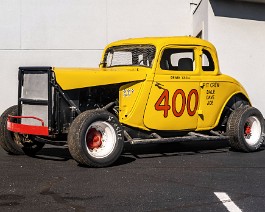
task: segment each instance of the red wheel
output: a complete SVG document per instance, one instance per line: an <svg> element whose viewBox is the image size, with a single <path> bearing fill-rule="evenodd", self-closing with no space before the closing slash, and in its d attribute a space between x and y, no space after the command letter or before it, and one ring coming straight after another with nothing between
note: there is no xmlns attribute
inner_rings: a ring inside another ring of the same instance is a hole
<svg viewBox="0 0 265 212"><path fill-rule="evenodd" d="M247 144L251 145L255 145L259 140L262 133L261 121L256 117L255 116L252 116L248 117L245 123L244 128L244 137L247 143Z"/></svg>
<svg viewBox="0 0 265 212"><path fill-rule="evenodd" d="M230 137L230 146L236 150L242 151L249 152L255 151L259 149L263 142L264 132L264 119L262 115L258 109L248 106L243 106L245 107L239 108L232 112L228 120L227 127L227 133Z"/></svg>
<svg viewBox="0 0 265 212"><path fill-rule="evenodd" d="M111 154L117 142L115 131L114 127L110 124L107 122L96 121L98 122L93 122L87 130L85 138L86 138L87 150L89 154L96 158L102 158L106 157L110 154Z"/></svg>
<svg viewBox="0 0 265 212"><path fill-rule="evenodd" d="M87 133L86 138L87 147L92 150L95 149L99 148L102 144L102 135L100 131L98 131L94 128L90 128Z"/></svg>
<svg viewBox="0 0 265 212"><path fill-rule="evenodd" d="M68 135L68 142L69 150L72 156L78 163L92 167L103 167L108 166L112 164L117 160L121 153L123 149L124 142L123 137L123 130L117 118L112 114L104 110L94 110L90 111L86 111L77 116L71 125Z"/></svg>

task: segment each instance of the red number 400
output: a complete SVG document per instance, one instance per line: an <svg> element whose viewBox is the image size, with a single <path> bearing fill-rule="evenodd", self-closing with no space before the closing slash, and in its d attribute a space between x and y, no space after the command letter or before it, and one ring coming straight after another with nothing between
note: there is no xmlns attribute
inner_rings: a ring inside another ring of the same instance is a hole
<svg viewBox="0 0 265 212"><path fill-rule="evenodd" d="M194 116L197 110L198 106L198 101L199 95L198 97L198 92L196 89L192 89L189 93L186 102L186 97L185 92L181 89L179 89L175 91L172 98L172 111L174 115L174 116L179 117L183 115L185 108L186 107L187 107L187 111L189 115L190 116ZM169 91L166 89L165 89L155 104L155 109L158 111L164 111L164 116L165 118L168 116L168 112L171 108L171 106L169 104ZM176 100L178 96L179 95L180 95L182 99L182 105L179 111L177 111L176 106ZM195 104L193 109L191 109L191 105L190 102L193 95L195 96ZM164 101L164 104L161 103Z"/></svg>

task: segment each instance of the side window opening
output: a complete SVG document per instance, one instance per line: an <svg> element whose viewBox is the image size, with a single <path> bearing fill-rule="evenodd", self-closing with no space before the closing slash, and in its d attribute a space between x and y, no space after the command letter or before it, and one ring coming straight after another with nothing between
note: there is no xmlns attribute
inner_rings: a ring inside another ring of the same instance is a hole
<svg viewBox="0 0 265 212"><path fill-rule="evenodd" d="M203 51L202 58L202 67L203 71L214 71L215 67L214 68L214 63L211 55L210 52L204 49Z"/></svg>
<svg viewBox="0 0 265 212"><path fill-rule="evenodd" d="M162 56L160 63L160 65L161 69L165 70L182 71L193 71L196 69L195 68L194 49L176 49L170 48L172 49L165 49Z"/></svg>

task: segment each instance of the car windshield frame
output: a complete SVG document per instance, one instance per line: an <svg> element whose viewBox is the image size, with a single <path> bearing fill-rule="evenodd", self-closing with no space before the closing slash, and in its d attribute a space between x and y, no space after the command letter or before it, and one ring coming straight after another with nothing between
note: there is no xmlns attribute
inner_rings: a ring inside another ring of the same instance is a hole
<svg viewBox="0 0 265 212"><path fill-rule="evenodd" d="M108 68L122 66L136 66L141 67L152 68L153 63L155 56L156 51L156 47L154 45L148 44L130 44L132 45L128 45L114 46L107 49L104 56L103 67Z"/></svg>

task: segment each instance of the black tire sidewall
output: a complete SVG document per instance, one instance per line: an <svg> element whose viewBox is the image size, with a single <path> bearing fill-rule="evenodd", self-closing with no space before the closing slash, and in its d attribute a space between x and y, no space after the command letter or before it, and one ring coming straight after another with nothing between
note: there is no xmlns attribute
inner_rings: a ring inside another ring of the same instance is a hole
<svg viewBox="0 0 265 212"><path fill-rule="evenodd" d="M243 113L242 118L240 121L240 130L238 133L241 140L242 138L243 144L245 147L251 151L255 151L256 150L261 146L263 142L263 138L262 136L264 132L264 122L262 114L261 115L260 111L253 107L248 107L248 109ZM259 121L261 126L261 134L258 142L253 146L248 144L246 140L243 132L244 132L244 127L247 120L247 119L252 116L256 117Z"/></svg>
<svg viewBox="0 0 265 212"><path fill-rule="evenodd" d="M42 149L45 144L44 143L40 143L36 141L31 141L34 142L30 145L24 144L20 142L18 144L14 139L14 137L15 133L10 131L7 129L7 125L8 115L10 115L14 116L18 115L18 107L19 106L15 105L10 107L1 115L0 126L0 133L1 145L4 150L11 154L18 155L23 155L25 154L29 156L34 156L38 151ZM13 122L12 117L10 120Z"/></svg>
<svg viewBox="0 0 265 212"><path fill-rule="evenodd" d="M239 108L232 112L228 120L227 129L227 133L229 137L230 135L230 144L233 149L240 151L248 152L252 152L258 150L261 145L262 145L263 141L264 125L264 121L263 117L261 113L258 109L248 106L244 106L246 107ZM252 116L256 117L259 121L261 126L261 133L260 137L258 141L255 145L250 145L246 140L244 134L244 127L247 120L247 119Z"/></svg>
<svg viewBox="0 0 265 212"><path fill-rule="evenodd" d="M124 141L124 137L122 128L117 118L112 114L104 110L96 110L92 111L86 111L82 121L81 122L79 131L80 135L78 135L79 139L74 139L75 141L73 142L77 142L79 143L73 144L81 148L80 154L83 159L83 161L77 161L80 163L84 165L88 165L94 167L103 167L108 166L115 162L120 155L123 149ZM106 122L112 126L115 132L116 142L112 152L108 155L105 157L101 158L97 158L93 156L89 153L87 149L86 138L85 139L88 128L95 122L99 122L98 121Z"/></svg>
<svg viewBox="0 0 265 212"><path fill-rule="evenodd" d="M16 143L13 138L13 135L14 133L8 130L7 127L7 123L8 115L11 115L16 116L17 114L18 107L19 106L15 105L10 107L2 114L1 119L1 139L4 146L2 146L5 150L11 154L15 154L17 155L24 154L24 152L22 149L23 145L21 144Z"/></svg>

